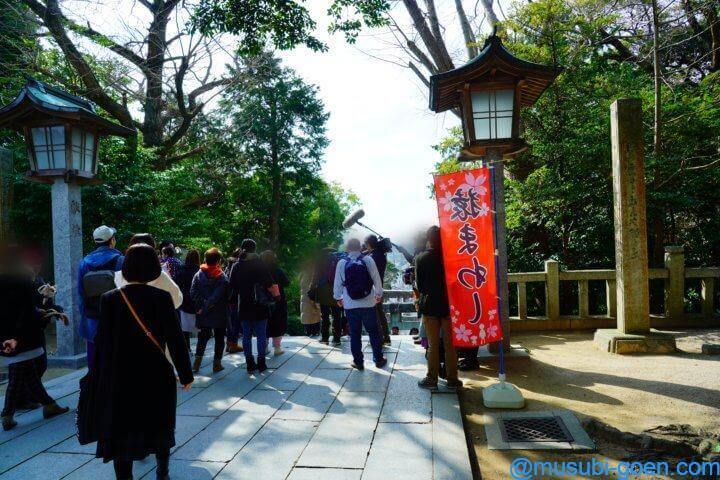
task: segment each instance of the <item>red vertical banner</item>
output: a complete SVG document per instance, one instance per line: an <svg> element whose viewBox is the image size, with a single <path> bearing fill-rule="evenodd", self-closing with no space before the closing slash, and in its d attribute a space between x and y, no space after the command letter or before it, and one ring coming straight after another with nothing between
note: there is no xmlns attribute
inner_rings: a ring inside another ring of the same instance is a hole
<svg viewBox="0 0 720 480"><path fill-rule="evenodd" d="M449 300L454 345L461 347L474 347L501 340L502 334L499 315L495 257L494 224L493 218L490 173L487 167L434 176L434 187L438 206L444 267Z"/></svg>

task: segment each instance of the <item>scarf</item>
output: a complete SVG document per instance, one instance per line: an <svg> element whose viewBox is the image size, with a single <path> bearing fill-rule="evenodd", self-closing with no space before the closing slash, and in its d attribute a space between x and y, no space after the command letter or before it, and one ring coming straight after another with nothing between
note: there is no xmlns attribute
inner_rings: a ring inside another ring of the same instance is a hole
<svg viewBox="0 0 720 480"><path fill-rule="evenodd" d="M214 279L220 277L223 273L222 269L221 269L220 265L213 265L201 264L200 268L209 278Z"/></svg>

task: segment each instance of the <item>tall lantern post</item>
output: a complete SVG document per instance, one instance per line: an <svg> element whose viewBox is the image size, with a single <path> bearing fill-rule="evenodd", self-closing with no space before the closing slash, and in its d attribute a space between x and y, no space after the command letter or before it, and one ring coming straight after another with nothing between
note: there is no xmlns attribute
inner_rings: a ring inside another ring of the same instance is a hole
<svg viewBox="0 0 720 480"><path fill-rule="evenodd" d="M109 121L97 114L91 102L39 81L30 77L14 101L0 110L0 128L9 128L23 133L27 145L30 168L27 174L28 180L51 184L54 273L54 278L57 289L57 304L64 308L70 320L69 325L57 324L57 352L48 359L53 365L78 368L86 362L85 346L78 333L80 318L77 293L78 265L82 257L82 228L81 185L99 183L96 177L98 168L97 159L99 137L110 135L126 137L135 134L132 130Z"/></svg>
<svg viewBox="0 0 720 480"><path fill-rule="evenodd" d="M459 68L434 75L430 77L430 109L438 113L450 110L457 110L461 118L464 143L458 159L462 162L483 161L492 171L492 190L495 215L495 235L497 255L497 280L501 322L503 333L503 345L509 348L510 334L508 314L507 252L504 195L504 160L510 158L527 149L527 145L521 137L522 132L520 114L521 108L532 106L554 80L560 72L559 68L532 63L516 57L505 49L500 38L494 32L486 41L478 56ZM498 344L491 344L494 351Z"/></svg>

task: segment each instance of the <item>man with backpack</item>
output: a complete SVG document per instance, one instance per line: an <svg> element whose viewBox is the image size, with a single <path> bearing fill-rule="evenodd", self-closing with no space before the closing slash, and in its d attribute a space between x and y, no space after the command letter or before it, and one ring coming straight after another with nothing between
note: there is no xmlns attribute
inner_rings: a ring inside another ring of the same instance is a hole
<svg viewBox="0 0 720 480"><path fill-rule="evenodd" d="M347 257L339 261L336 268L334 283L334 297L340 306L344 308L349 325L351 348L353 359L351 366L359 370L364 370L364 359L362 350L361 335L364 327L369 336L373 354L373 359L377 368L381 368L387 364L387 360L383 357L382 350L383 339L378 326L377 315L375 306L382 298L383 292L381 279L376 265L371 256L362 256L360 240L354 239L349 239L346 245Z"/></svg>
<svg viewBox="0 0 720 480"><path fill-rule="evenodd" d="M94 339L100 314L100 299L103 294L116 288L114 282L115 272L122 268L124 257L120 251L115 248L116 242L116 229L103 225L94 230L93 238L97 248L82 259L79 265L78 278L79 308L81 316L79 331L81 337L85 338L87 343L87 358L89 367L93 365L94 357Z"/></svg>

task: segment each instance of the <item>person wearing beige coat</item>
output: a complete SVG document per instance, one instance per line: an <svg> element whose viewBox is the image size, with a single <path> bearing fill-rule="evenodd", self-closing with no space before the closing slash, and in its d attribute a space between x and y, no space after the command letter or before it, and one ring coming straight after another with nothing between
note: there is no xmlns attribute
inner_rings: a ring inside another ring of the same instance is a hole
<svg viewBox="0 0 720 480"><path fill-rule="evenodd" d="M313 274L311 264L310 267L303 269L299 279L300 293L300 320L304 327L307 336L315 336L319 334L321 317L320 305L309 298L308 293L312 285Z"/></svg>

